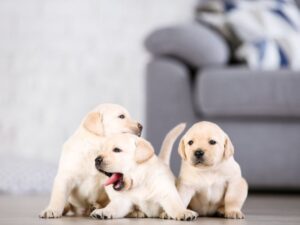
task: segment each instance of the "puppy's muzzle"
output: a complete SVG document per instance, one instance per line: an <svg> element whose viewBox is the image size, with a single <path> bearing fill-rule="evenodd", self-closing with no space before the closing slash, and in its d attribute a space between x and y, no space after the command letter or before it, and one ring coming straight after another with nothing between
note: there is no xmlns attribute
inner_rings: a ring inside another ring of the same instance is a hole
<svg viewBox="0 0 300 225"><path fill-rule="evenodd" d="M101 165L103 161L103 157L102 156L98 156L95 160L95 167L99 170L101 170Z"/></svg>
<svg viewBox="0 0 300 225"><path fill-rule="evenodd" d="M113 173L111 173L107 172L102 169L103 165L103 158L102 156L98 156L95 160L95 166L98 171L105 174L106 176L111 177Z"/></svg>
<svg viewBox="0 0 300 225"><path fill-rule="evenodd" d="M202 163L204 162L204 158L205 152L201 149L197 149L194 153L194 160L195 164Z"/></svg>
<svg viewBox="0 0 300 225"><path fill-rule="evenodd" d="M137 126L140 131L142 131L143 127L139 122L137 125Z"/></svg>
<svg viewBox="0 0 300 225"><path fill-rule="evenodd" d="M98 156L95 160L95 166L98 171L104 174L108 177L109 177L107 181L103 184L106 185L104 186L111 185L112 183L114 190L119 191L124 190L122 189L127 189L131 188L132 184L132 180L131 179L129 183L126 177L125 179L122 173L116 172L108 172L102 169L103 165L103 158L102 156Z"/></svg>
<svg viewBox="0 0 300 225"><path fill-rule="evenodd" d="M195 155L196 159L202 159L204 155L205 154L203 150L199 149L194 152L194 157Z"/></svg>
<svg viewBox="0 0 300 225"><path fill-rule="evenodd" d="M141 136L142 130L143 130L143 126L139 123L137 123L138 132L137 135L140 136Z"/></svg>

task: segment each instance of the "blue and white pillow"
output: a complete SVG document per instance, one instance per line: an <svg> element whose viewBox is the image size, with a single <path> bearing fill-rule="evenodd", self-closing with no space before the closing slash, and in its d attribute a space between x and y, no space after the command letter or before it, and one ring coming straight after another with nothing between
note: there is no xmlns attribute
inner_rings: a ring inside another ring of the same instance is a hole
<svg viewBox="0 0 300 225"><path fill-rule="evenodd" d="M271 69L288 68L296 70L300 70L300 13L296 3L292 0L226 0L222 1L213 0L207 1L202 12L200 7L199 19L219 29L225 36L228 40L237 38L240 42L239 46L235 48L233 54L236 58L246 62L250 68L257 69Z"/></svg>

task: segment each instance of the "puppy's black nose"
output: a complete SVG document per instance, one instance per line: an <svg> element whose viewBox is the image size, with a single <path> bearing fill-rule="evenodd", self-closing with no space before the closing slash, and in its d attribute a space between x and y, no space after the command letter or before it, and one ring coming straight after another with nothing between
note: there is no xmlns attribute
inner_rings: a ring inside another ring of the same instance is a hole
<svg viewBox="0 0 300 225"><path fill-rule="evenodd" d="M142 131L143 127L139 122L137 125L137 126L140 131Z"/></svg>
<svg viewBox="0 0 300 225"><path fill-rule="evenodd" d="M96 167L101 165L101 164L103 160L104 159L100 156L98 156L95 160L95 165Z"/></svg>
<svg viewBox="0 0 300 225"><path fill-rule="evenodd" d="M197 159L198 157L198 159L203 157L204 153L204 151L203 151L199 149L200 150L195 151L194 154Z"/></svg>

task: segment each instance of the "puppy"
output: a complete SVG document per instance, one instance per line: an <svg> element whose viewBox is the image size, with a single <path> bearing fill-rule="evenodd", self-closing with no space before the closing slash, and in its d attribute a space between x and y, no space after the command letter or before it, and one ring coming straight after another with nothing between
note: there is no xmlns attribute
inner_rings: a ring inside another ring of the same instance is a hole
<svg viewBox="0 0 300 225"><path fill-rule="evenodd" d="M139 123L131 119L129 114L126 109L118 105L112 104L102 104L87 114L77 130L63 145L62 152L57 175L56 175L49 205L45 210L40 213L40 218L58 218L70 210L79 215L89 215L94 208L104 207L108 203L108 199L103 187L103 184L106 178L103 174L97 172L94 166L94 160L98 153L94 150L101 146L106 136L114 134L129 133L141 135L142 127Z"/></svg>
<svg viewBox="0 0 300 225"><path fill-rule="evenodd" d="M218 126L210 122L199 122L192 126L180 141L179 149L179 153L182 159L181 169L177 183L178 190L185 206L189 206L189 208L198 212L200 216L205 216L220 215L226 218L239 219L245 218L241 210L247 196L248 188L247 183L241 174L240 167L233 157L234 152L234 148L227 134Z"/></svg>
<svg viewBox="0 0 300 225"><path fill-rule="evenodd" d="M166 154L161 154L162 158L157 157L154 153L154 149L148 141L131 134L120 134L106 139L103 144L101 154L95 160L95 166L100 172L109 177L105 183L110 202L105 208L94 210L91 214L92 218L105 219L122 218L135 209L142 211L146 217L159 217L163 209L170 218L181 220L191 220L197 218L197 213L185 208L175 186L175 180L171 171L168 166ZM173 144L177 137L184 129L184 125L179 125L169 135L163 146L167 148L172 148ZM170 150L162 150L167 152Z"/></svg>

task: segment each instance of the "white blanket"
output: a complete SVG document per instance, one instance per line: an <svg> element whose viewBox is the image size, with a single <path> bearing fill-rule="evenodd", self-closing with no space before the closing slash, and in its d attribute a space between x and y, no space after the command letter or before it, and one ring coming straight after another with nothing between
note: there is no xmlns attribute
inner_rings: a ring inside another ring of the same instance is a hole
<svg viewBox="0 0 300 225"><path fill-rule="evenodd" d="M270 70L282 68L287 68L295 70L300 70L300 13L296 3L292 0L208 0L201 4L198 10L198 20L208 24L220 30L230 43L237 43L233 48L233 54L234 58L245 62L252 69L263 69Z"/></svg>

